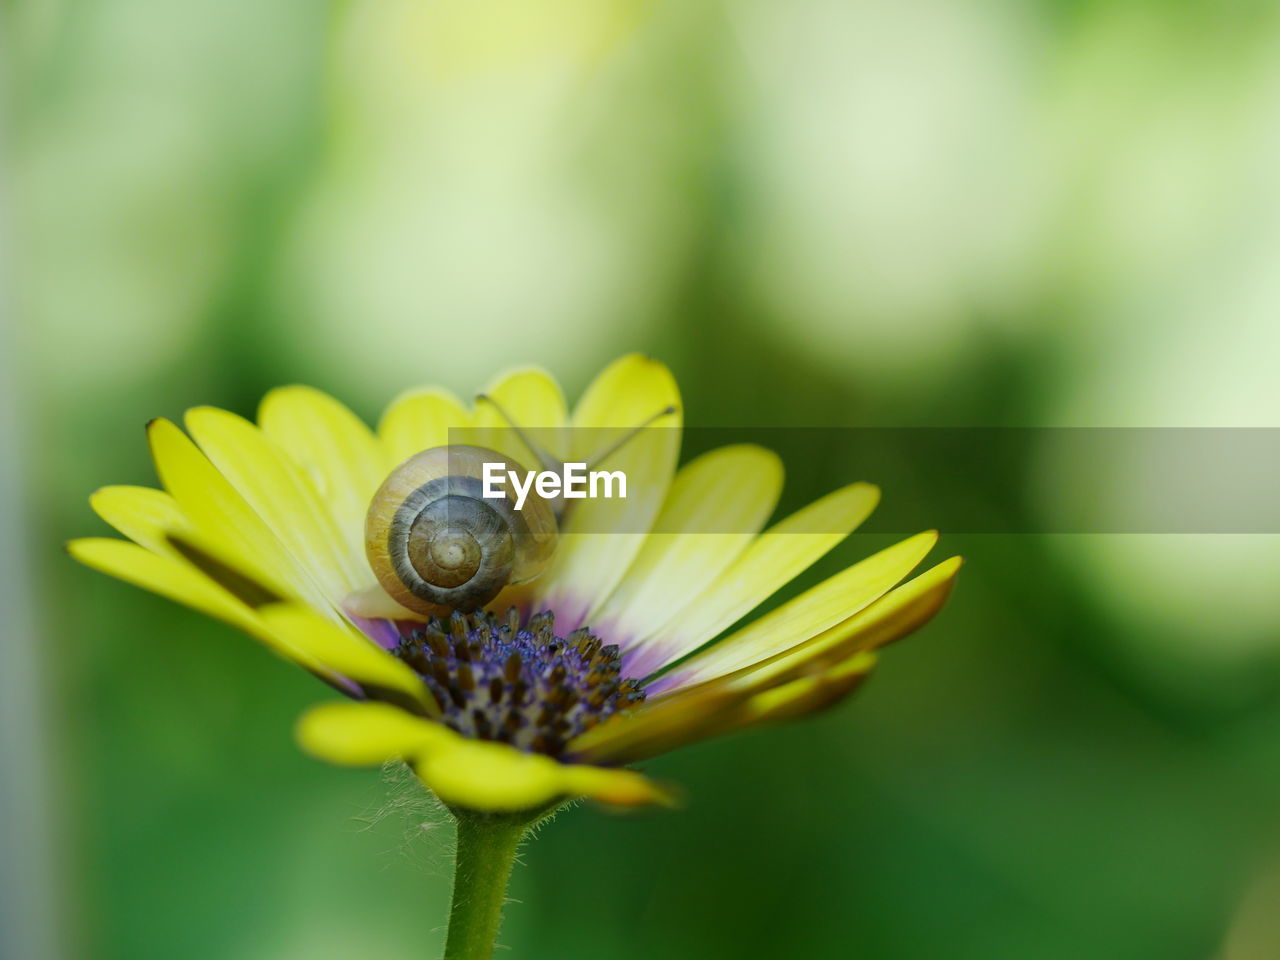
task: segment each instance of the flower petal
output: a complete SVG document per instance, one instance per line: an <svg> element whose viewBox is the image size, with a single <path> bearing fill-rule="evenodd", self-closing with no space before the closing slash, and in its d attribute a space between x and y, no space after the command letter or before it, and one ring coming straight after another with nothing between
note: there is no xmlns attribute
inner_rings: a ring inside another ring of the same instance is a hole
<svg viewBox="0 0 1280 960"><path fill-rule="evenodd" d="M962 561L955 556L902 585L861 612L807 642L745 669L648 700L635 713L614 717L573 740L569 746L574 760L596 764L630 764L660 753L770 720L785 719L826 705L851 691L872 664L859 656L921 628L944 605ZM809 684L797 682L818 677Z"/></svg>
<svg viewBox="0 0 1280 960"><path fill-rule="evenodd" d="M629 716L616 716L574 739L569 745L570 755L576 760L594 764L628 764L687 745L775 719L784 719L827 706L852 690L874 663L874 659L859 661L855 668L838 667L828 675L816 674L773 686L734 685L723 680L705 683L656 700Z"/></svg>
<svg viewBox="0 0 1280 960"><path fill-rule="evenodd" d="M456 734L437 722L411 714L389 704L371 701L326 703L312 708L302 715L296 727L296 736L300 746L312 756L341 766L371 766L391 760L416 756L429 749L447 744Z"/></svg>
<svg viewBox="0 0 1280 960"><path fill-rule="evenodd" d="M72 557L85 565L189 607L244 631L262 642L277 654L296 663L347 693L351 686L304 649L299 649L266 627L251 608L178 556L158 555L134 543L108 538L84 538L69 542L68 550Z"/></svg>
<svg viewBox="0 0 1280 960"><path fill-rule="evenodd" d="M739 729L798 718L830 707L851 693L864 681L876 665L877 657L873 651L861 651L834 667L817 674L804 676L765 690L752 696L747 702Z"/></svg>
<svg viewBox="0 0 1280 960"><path fill-rule="evenodd" d="M652 702L646 702L636 711L627 715L617 714L575 738L568 745L569 756L576 761L592 764L625 764L662 753L733 728L743 720L742 706L752 695L747 691L731 689L726 683L710 683Z"/></svg>
<svg viewBox="0 0 1280 960"><path fill-rule="evenodd" d="M271 588L244 565L224 539L209 536L193 528L174 499L165 492L142 487L114 486L101 489L90 497L91 506L105 520L122 533L154 553L179 559L231 594L250 609L284 599L285 595Z"/></svg>
<svg viewBox="0 0 1280 960"><path fill-rule="evenodd" d="M559 384L551 375L540 369L531 368L513 371L494 379L477 400L475 409L473 443L496 450L527 469L553 469L556 463L567 458L565 427L567 414L564 396Z"/></svg>
<svg viewBox="0 0 1280 960"><path fill-rule="evenodd" d="M251 574L251 578L263 583L282 595L298 597L318 606L324 606L327 602L317 583L305 566L286 549L276 534L186 435L169 420L159 419L148 424L148 438L158 477L189 522L209 540L221 544L223 555Z"/></svg>
<svg viewBox="0 0 1280 960"><path fill-rule="evenodd" d="M628 489L626 498L576 500L565 518L555 560L535 586L541 599L538 606L555 611L558 627L570 630L581 624L592 604L613 590L642 546L670 486L678 456L681 419L678 388L669 370L661 362L632 354L613 363L594 380L573 414L569 454L573 461L625 472ZM634 429L662 414L652 428L641 430L601 461L601 456Z"/></svg>
<svg viewBox="0 0 1280 960"><path fill-rule="evenodd" d="M280 448L252 423L232 413L213 407L198 407L186 412L187 429L213 464L272 529L289 552L307 569L335 608L349 592L369 585L373 578L362 552L353 556L330 511Z"/></svg>
<svg viewBox="0 0 1280 960"><path fill-rule="evenodd" d="M543 755L523 753L501 743L469 740L433 721L413 717L383 703L336 703L313 708L300 719L297 736L304 749L318 758L345 765L374 765L397 758L409 763L423 782L447 805L475 810L510 812L539 808L557 799L586 796L613 805L671 804L671 794L636 772L563 764Z"/></svg>
<svg viewBox="0 0 1280 960"><path fill-rule="evenodd" d="M73 558L90 567L190 607L261 637L262 629L250 608L185 562L173 556L159 555L138 544L118 539L93 537L73 540L66 547Z"/></svg>
<svg viewBox="0 0 1280 960"><path fill-rule="evenodd" d="M803 643L739 670L723 678L736 688L757 690L788 682L802 675L833 669L835 665L860 652L872 650L912 633L930 620L942 607L949 595L963 562L961 557L951 557L902 585L863 610Z"/></svg>
<svg viewBox="0 0 1280 960"><path fill-rule="evenodd" d="M669 369L661 362L641 354L631 354L619 358L604 369L587 388L573 412L572 426L583 435L574 438L572 451L578 458L589 459L598 449L598 439L586 432L595 429L623 429L639 425L670 406L678 407L672 424L680 423L678 387Z"/></svg>
<svg viewBox="0 0 1280 960"><path fill-rule="evenodd" d="M401 394L387 407L378 425L378 434L384 446L386 459L385 464L387 473L412 456L426 449L446 445L450 442L449 431L468 426L472 416L451 392L435 388L421 388Z"/></svg>
<svg viewBox="0 0 1280 960"><path fill-rule="evenodd" d="M451 749L426 752L412 764L419 778L447 804L468 809L507 812L538 808L558 799L586 797L617 806L657 804L672 805L671 794L634 771L563 764L549 757L521 752L504 744L458 738Z"/></svg>
<svg viewBox="0 0 1280 960"><path fill-rule="evenodd" d="M90 496L90 505L97 514L115 529L136 543L158 553L172 553L172 548L168 539L171 533L186 530L189 524L176 500L164 491L138 486L115 485L101 488Z"/></svg>
<svg viewBox="0 0 1280 960"><path fill-rule="evenodd" d="M304 386L290 386L271 390L260 405L259 422L262 432L279 446L310 482L320 502L327 506L347 552L353 559L357 569L364 557L363 535L365 514L374 493L386 475L384 452L369 428L346 407L323 392Z"/></svg>
<svg viewBox="0 0 1280 960"><path fill-rule="evenodd" d="M595 632L625 648L635 641L644 640L668 624L687 605L702 597L710 584L747 548L773 511L782 488L783 470L780 459L772 451L750 444L723 447L700 456L680 469L651 533L617 589L588 618Z"/></svg>
<svg viewBox="0 0 1280 960"><path fill-rule="evenodd" d="M726 674L787 650L846 620L888 592L918 565L937 542L937 533L930 531L902 541L863 560L755 620L650 684L647 689L654 695Z"/></svg>
<svg viewBox="0 0 1280 960"><path fill-rule="evenodd" d="M860 482L837 490L787 517L756 538L738 559L706 588L705 593L684 606L665 627L627 652L623 670L630 676L645 676L694 650L724 630L835 547L872 512L880 496L877 487Z"/></svg>
<svg viewBox="0 0 1280 960"><path fill-rule="evenodd" d="M679 802L677 791L668 785L657 782L635 771L597 767L589 765L574 765L559 763L563 781L562 790L568 797L585 797L601 803L622 807L634 807L652 805L675 807Z"/></svg>
<svg viewBox="0 0 1280 960"><path fill-rule="evenodd" d="M388 693L396 695L398 703L408 702L435 715L439 710L421 680L410 667L375 644L353 627L332 623L305 606L290 604L278 604L262 608L258 613L264 627L274 637L293 649L303 651L315 662L322 664L332 672L352 680L362 688L384 699Z"/></svg>

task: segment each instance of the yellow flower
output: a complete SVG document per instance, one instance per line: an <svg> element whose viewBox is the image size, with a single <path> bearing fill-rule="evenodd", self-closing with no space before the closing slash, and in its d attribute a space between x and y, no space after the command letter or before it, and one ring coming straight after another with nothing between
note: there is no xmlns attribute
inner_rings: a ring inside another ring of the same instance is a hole
<svg viewBox="0 0 1280 960"><path fill-rule="evenodd" d="M233 624L351 698L315 707L299 720L298 740L314 755L339 764L374 765L400 758L451 808L518 813L580 796L622 806L670 802L669 791L628 766L693 741L808 713L837 701L857 686L875 664L877 648L918 628L941 608L961 563L953 557L902 583L936 543L935 533L922 533L883 550L722 637L725 631L843 540L874 509L879 491L864 483L843 487L764 530L780 494L783 468L774 453L747 443L714 450L677 469L680 414L677 384L662 364L634 354L616 361L598 376L570 416L557 381L539 370L522 370L497 379L473 409L435 387L408 392L391 403L374 432L328 395L298 385L274 390L262 402L257 425L223 410L201 406L186 413L187 434L165 419L149 425L150 447L163 489L105 487L90 498L95 511L129 540L86 538L70 543L72 556L88 565ZM633 488L648 493L623 501L580 501L566 516L550 567L531 583L506 589L483 611L430 618L401 608L381 590L366 558L364 520L372 496L394 467L421 450L449 444L452 430L466 429L516 460L503 416L525 428L548 428L563 460L590 458L591 428L632 427L668 407L677 411L652 430L666 439L627 461ZM610 510L623 511L618 534L589 533Z"/></svg>

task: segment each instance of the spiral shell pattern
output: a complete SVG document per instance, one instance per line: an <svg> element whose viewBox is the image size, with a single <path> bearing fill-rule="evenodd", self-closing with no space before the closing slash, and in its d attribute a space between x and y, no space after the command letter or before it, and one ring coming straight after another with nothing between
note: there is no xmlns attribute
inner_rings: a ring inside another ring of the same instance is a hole
<svg viewBox="0 0 1280 960"><path fill-rule="evenodd" d="M555 550L557 527L554 511L543 499L529 495L520 511L506 486L506 496L484 498L484 463L497 464L499 469L524 474L523 468L492 450L467 445L432 448L409 458L388 477L372 500L366 520L366 553L381 586L402 606L429 617L444 610L473 611L492 601L506 585L530 580L543 570Z"/></svg>

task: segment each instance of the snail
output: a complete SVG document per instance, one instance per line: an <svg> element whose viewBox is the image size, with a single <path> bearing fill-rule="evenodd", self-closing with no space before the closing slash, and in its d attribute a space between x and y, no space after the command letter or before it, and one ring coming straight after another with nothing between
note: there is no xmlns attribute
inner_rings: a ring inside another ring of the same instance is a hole
<svg viewBox="0 0 1280 960"><path fill-rule="evenodd" d="M484 465L497 463L503 473L527 474L522 466L497 451L483 447L454 444L427 449L407 459L390 474L372 498L366 517L365 534L366 554L377 580L390 597L406 609L425 616L439 613L441 608L470 612L489 604L506 585L524 583L537 577L552 560L568 505L564 499L549 500L530 492L520 510L511 496L484 497ZM491 397L477 398L492 403L547 469L564 468L562 463L537 447ZM651 423L676 409L670 406L628 431L619 441L590 459L596 466Z"/></svg>

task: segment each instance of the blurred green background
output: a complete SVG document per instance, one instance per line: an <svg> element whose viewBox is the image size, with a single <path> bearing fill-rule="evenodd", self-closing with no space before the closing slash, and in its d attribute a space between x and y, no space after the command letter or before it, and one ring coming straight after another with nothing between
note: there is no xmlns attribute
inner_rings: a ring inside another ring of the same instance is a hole
<svg viewBox="0 0 1280 960"><path fill-rule="evenodd" d="M301 756L290 739L294 716L327 691L227 628L70 563L60 541L105 530L84 500L100 484L153 482L141 425L203 402L250 414L268 387L297 380L331 390L368 418L403 387L436 381L467 392L510 364L543 363L575 394L609 358L639 348L672 364L693 426L1274 426L1280 395L1280 7L1260 0L664 0L272 0L11 0L3 4L5 284L3 554L1 953L27 958L422 958L439 951L448 892L447 827L373 772L332 769ZM892 649L858 698L815 720L660 757L649 769L688 787L686 811L624 818L578 809L547 826L517 873L503 941L515 959L867 957L879 960L1265 960L1279 956L1280 734L1280 542L1268 536L945 535L944 548L970 558L950 607L923 633ZM1041 476L1051 450L1030 447L961 495L1050 529L1056 504ZM849 479L847 458L820 449L788 470L830 488ZM944 462L919 471L904 496L955 495ZM887 542L855 535L807 583ZM1110 467L1078 462L1060 484Z"/></svg>

